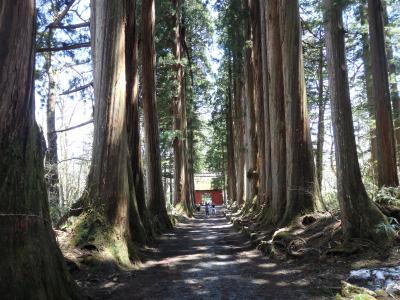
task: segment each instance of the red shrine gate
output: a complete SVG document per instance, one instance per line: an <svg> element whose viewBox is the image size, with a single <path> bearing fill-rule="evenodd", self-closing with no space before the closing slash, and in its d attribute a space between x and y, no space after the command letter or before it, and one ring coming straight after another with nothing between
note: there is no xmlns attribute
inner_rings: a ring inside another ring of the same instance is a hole
<svg viewBox="0 0 400 300"><path fill-rule="evenodd" d="M202 204L206 202L210 202L213 204L218 205L222 205L223 203L223 197L222 190L195 190L195 203L198 204Z"/></svg>
<svg viewBox="0 0 400 300"><path fill-rule="evenodd" d="M221 181L221 174L215 173L204 173L200 174L195 174L194 178L195 188L195 202L197 205L200 204L211 203L217 205L222 205L224 201L223 198L223 189L219 187L215 182Z"/></svg>

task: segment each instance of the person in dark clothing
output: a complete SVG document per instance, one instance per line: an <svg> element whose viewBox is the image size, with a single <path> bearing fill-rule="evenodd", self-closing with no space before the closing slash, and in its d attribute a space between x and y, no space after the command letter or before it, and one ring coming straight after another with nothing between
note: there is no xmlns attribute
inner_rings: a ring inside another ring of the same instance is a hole
<svg viewBox="0 0 400 300"><path fill-rule="evenodd" d="M212 215L215 215L216 214L216 210L214 202L212 205L212 210L211 211Z"/></svg>

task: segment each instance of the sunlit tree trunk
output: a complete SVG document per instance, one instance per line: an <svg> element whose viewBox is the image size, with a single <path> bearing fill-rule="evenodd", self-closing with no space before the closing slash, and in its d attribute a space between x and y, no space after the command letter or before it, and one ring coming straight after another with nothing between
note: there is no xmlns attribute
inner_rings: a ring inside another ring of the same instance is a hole
<svg viewBox="0 0 400 300"><path fill-rule="evenodd" d="M192 215L194 207L194 185L191 184L191 177L189 163L189 148L190 148L188 136L187 106L185 89L186 83L186 79L184 70L182 70L182 75L181 86L182 86L180 99L182 99L182 125L181 129L183 136L182 146L184 170L184 183L182 193L181 200L184 201L187 212L188 215ZM179 42L182 44L182 41Z"/></svg>
<svg viewBox="0 0 400 300"><path fill-rule="evenodd" d="M251 204L253 199L257 192L257 177L255 173L257 168L257 144L255 106L255 82L254 73L255 71L253 59L253 51L252 47L245 47L244 60L244 76L245 84L244 88L245 92L244 97L245 119L246 156L245 180L246 190L246 201ZM251 14L246 18L244 38L248 41L253 41L252 22L252 16L251 16L253 0L245 0L244 8Z"/></svg>
<svg viewBox="0 0 400 300"><path fill-rule="evenodd" d="M0 1L0 171L0 233L1 237L0 254L0 290L2 299L79 299L77 288L74 282L67 272L63 257L58 247L52 230L44 178L43 162L44 140L35 120L34 77L35 4L33 0L23 1Z"/></svg>
<svg viewBox="0 0 400 300"><path fill-rule="evenodd" d="M152 239L153 235L152 225L150 219L146 203L143 168L141 154L140 131L140 121L138 95L138 38L136 24L136 0L126 0L127 10L127 22L125 44L126 42L126 97L127 113L128 147L129 147L133 182L139 214L146 231L148 239ZM130 221L133 231L136 226L135 222Z"/></svg>
<svg viewBox="0 0 400 300"><path fill-rule="evenodd" d="M282 67L282 55L280 31L279 20L279 0L266 1L267 23L267 38L268 58L269 112L270 127L271 147L271 163L272 185L271 220L274 224L281 220L285 211L286 201L286 151L284 98L283 72Z"/></svg>
<svg viewBox="0 0 400 300"><path fill-rule="evenodd" d="M226 122L227 124L227 169L228 191L228 197L231 202L236 202L236 180L235 161L234 152L235 154L234 145L234 136L233 117L232 83L232 74L231 57L229 57L228 76L227 104Z"/></svg>
<svg viewBox="0 0 400 300"><path fill-rule="evenodd" d="M160 230L171 229L172 224L167 213L165 197L162 184L161 163L160 153L159 132L157 113L155 70L156 55L154 42L155 26L155 5L154 0L144 0L142 4L142 64L143 86L144 125L145 129L147 158L147 168L148 192L149 198L148 200L150 213L151 213L155 223L158 224Z"/></svg>
<svg viewBox="0 0 400 300"><path fill-rule="evenodd" d="M397 146L396 149L397 158L400 153L400 96L397 83L396 76L397 75L396 64L394 60L394 56L392 44L393 43L390 27L386 36L386 43L388 66L389 75L390 95L392 103L394 124L395 128L394 129ZM389 21L386 4L387 3L383 2L383 10L384 26L386 27L390 26Z"/></svg>
<svg viewBox="0 0 400 300"><path fill-rule="evenodd" d="M285 213L282 223L289 223L298 215L313 211L316 205L316 199L320 198L315 169L309 124L307 102L305 87L303 59L302 51L299 6L298 1L294 0L280 0L280 15L282 58L285 113L286 143L286 206Z"/></svg>
<svg viewBox="0 0 400 300"><path fill-rule="evenodd" d="M91 26L95 107L94 114L94 138L92 160L92 164L87 183L88 195L84 195L85 211L78 222L75 239L77 246L84 247L89 244L95 246L101 254L123 265L130 265L130 260L134 252L132 245L132 239L143 244L147 238L138 212L130 154L128 147L127 110L126 57L126 24L127 16L126 3L122 2L116 4L112 0L104 1L98 1L92 0L91 5L92 13ZM85 235L81 235L80 231L88 231Z"/></svg>
<svg viewBox="0 0 400 300"><path fill-rule="evenodd" d="M371 158L372 170L372 176L374 181L376 182L378 172L377 167L377 142L376 137L375 114L375 105L373 96L372 91L373 90L372 83L371 66L371 62L369 40L368 32L363 30L361 34L362 52L362 57L364 69L364 78L367 100L368 109L369 117L371 118L370 125ZM363 27L369 26L368 25L366 13L366 4L367 0L363 0L359 5L359 10L360 22Z"/></svg>
<svg viewBox="0 0 400 300"><path fill-rule="evenodd" d="M234 96L234 106L235 110L234 114L235 136L235 161L237 162L236 167L236 195L237 203L240 207L244 201L244 170L245 166L244 145L244 132L243 99L243 85L242 81L236 73L234 81L235 82L234 87L235 91Z"/></svg>
<svg viewBox="0 0 400 300"><path fill-rule="evenodd" d="M265 201L266 188L265 167L266 164L265 159L265 129L264 106L263 77L262 67L263 69L261 50L262 52L261 38L262 40L261 32L262 28L261 25L266 23L261 23L261 17L260 0L252 0L251 11L251 21L253 36L253 49L254 81L255 115L256 134L257 142L257 174L258 188L257 194L258 196L258 203L264 203Z"/></svg>
<svg viewBox="0 0 400 300"><path fill-rule="evenodd" d="M338 195L343 231L345 239L356 238L369 238L384 241L388 236L377 231L377 226L387 222L385 217L376 206L369 198L366 192L362 180L358 160L353 126L346 60L342 13L343 5L334 0L324 0L325 10L325 23L327 52L328 72L332 114L332 124L334 133Z"/></svg>
<svg viewBox="0 0 400 300"><path fill-rule="evenodd" d="M272 199L272 191L271 156L271 138L270 125L269 102L269 91L268 74L267 43L267 32L266 9L266 1L260 0L261 26L261 52L262 74L262 92L263 90L262 99L263 103L264 129L264 153L265 187L265 194L264 199L265 203L270 203Z"/></svg>
<svg viewBox="0 0 400 300"><path fill-rule="evenodd" d="M325 97L324 92L324 72L323 74L324 66L324 59L323 48L322 45L319 52L318 73L318 128L317 137L316 160L316 169L318 186L321 188L322 184L323 172L323 152L325 136L325 115L326 101L327 97Z"/></svg>
<svg viewBox="0 0 400 300"><path fill-rule="evenodd" d="M182 3L178 0L172 0L174 11L172 16L174 29L174 38L173 53L175 60L174 70L176 73L174 95L172 101L173 123L173 128L175 135L173 142L174 154L175 159L174 160L175 169L174 174L174 205L181 204L187 216L192 214L191 208L190 181L188 170L188 155L187 132L186 107L184 75L184 68L182 62L182 42L183 36L181 36L181 9Z"/></svg>
<svg viewBox="0 0 400 300"><path fill-rule="evenodd" d="M385 40L383 18L383 9L381 0L368 0L368 16L369 24L372 79L373 87L372 92L375 105L377 143L380 147L377 147L378 179L378 186L397 186L399 183L397 173L394 132L392 118L392 111L390 99L390 94L388 76L388 68L385 47Z"/></svg>
<svg viewBox="0 0 400 300"><path fill-rule="evenodd" d="M58 160L57 137L55 122L56 92L55 72L52 59L52 53L50 52L46 54L46 71L48 78L48 88L46 108L47 141L47 145L45 165L48 195L49 199L50 207L55 210L59 209L61 204L60 201L59 182L58 167ZM51 47L51 40L53 37L53 30L49 28L48 38L48 47Z"/></svg>

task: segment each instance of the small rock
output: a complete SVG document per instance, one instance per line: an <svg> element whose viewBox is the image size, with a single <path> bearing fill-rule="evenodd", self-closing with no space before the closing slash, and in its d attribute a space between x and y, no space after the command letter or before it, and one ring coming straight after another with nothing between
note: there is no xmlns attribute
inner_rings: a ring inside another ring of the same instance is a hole
<svg viewBox="0 0 400 300"><path fill-rule="evenodd" d="M387 286L385 290L387 294L388 294L392 297L396 299L397 299L400 294L400 284L398 283L392 283Z"/></svg>

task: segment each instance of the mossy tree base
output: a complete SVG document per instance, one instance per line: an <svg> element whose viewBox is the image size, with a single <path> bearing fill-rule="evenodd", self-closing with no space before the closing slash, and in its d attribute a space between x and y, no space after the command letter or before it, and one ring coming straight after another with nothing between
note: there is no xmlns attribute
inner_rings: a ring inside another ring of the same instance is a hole
<svg viewBox="0 0 400 300"><path fill-rule="evenodd" d="M72 226L73 238L71 241L74 247L91 251L90 263L98 264L111 262L123 268L133 268L133 261L138 259L137 250L136 246L134 245L129 236L127 236L123 227L114 226L110 225L107 221L101 214L90 212L81 215Z"/></svg>

